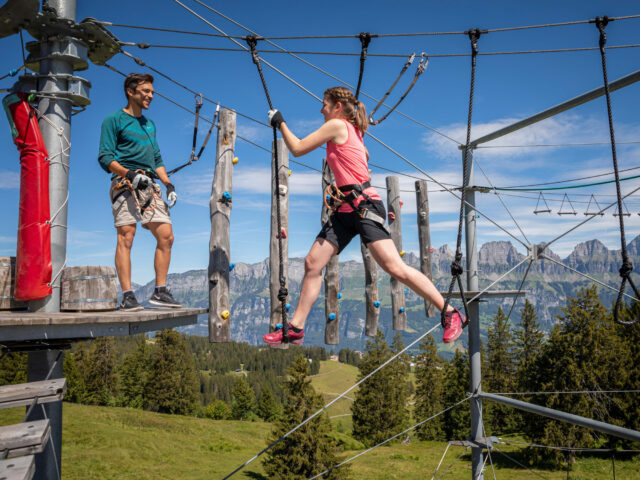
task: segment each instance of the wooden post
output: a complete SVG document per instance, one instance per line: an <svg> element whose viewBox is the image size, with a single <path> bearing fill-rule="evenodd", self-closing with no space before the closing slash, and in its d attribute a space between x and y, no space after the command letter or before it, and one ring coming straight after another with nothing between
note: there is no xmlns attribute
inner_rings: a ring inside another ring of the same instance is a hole
<svg viewBox="0 0 640 480"><path fill-rule="evenodd" d="M282 264L285 281L288 277L288 272L289 196L288 178L289 174L289 152L283 139L278 139L277 144L279 169L276 173L275 156L275 145L272 145L271 206L270 245L269 270L270 274L270 331L275 331L277 323L282 323L282 314L281 303L278 297L280 286L280 279L279 274L280 268L279 237L282 236ZM278 228L277 201L280 205L280 220L281 232ZM276 175L278 175L280 191L276 193ZM285 349L287 344L282 344Z"/></svg>
<svg viewBox="0 0 640 480"><path fill-rule="evenodd" d="M377 265L367 247L361 242L361 249L365 274L366 311L366 315L365 336L374 337L377 333L379 314L379 307L377 281L378 281L377 270ZM376 302L378 306L376 308Z"/></svg>
<svg viewBox="0 0 640 480"><path fill-rule="evenodd" d="M419 242L421 271L431 280L433 280L432 272L430 232L429 227L429 215L428 192L427 180L420 180L415 182L417 207L417 218ZM433 317L435 313L435 306L425 299L425 310L427 317Z"/></svg>
<svg viewBox="0 0 640 480"><path fill-rule="evenodd" d="M233 163L236 134L236 114L233 110L221 109L219 116L219 124L216 154L216 161L210 201L211 232L210 239L210 251L208 272L209 286L209 336L210 342L230 342L229 268L230 262L230 216L232 205L232 185Z"/></svg>
<svg viewBox="0 0 640 480"><path fill-rule="evenodd" d="M326 266L324 275L325 297L325 317L326 321L325 332L325 344L331 345L335 345L339 343L339 307L338 302L339 280L339 255L334 255ZM322 194L325 195L325 190L328 185L335 183L333 174L330 169L325 158L323 162L322 187ZM325 207L323 199L321 221L322 226L326 222L332 212Z"/></svg>
<svg viewBox="0 0 640 480"><path fill-rule="evenodd" d="M388 221L392 239L400 255L404 255L402 248L401 216L400 203L399 179L395 176L386 176L387 192ZM391 288L393 329L404 331L406 328L406 310L404 292L404 286L398 281L391 276L390 284Z"/></svg>

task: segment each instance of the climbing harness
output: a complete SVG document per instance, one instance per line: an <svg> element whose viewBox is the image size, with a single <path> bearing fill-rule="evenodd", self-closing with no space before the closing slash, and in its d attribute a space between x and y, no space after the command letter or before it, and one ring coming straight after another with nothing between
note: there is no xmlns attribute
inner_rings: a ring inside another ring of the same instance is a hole
<svg viewBox="0 0 640 480"><path fill-rule="evenodd" d="M407 89L393 106L380 118L375 121L373 117L376 112L383 104L386 99L394 89L400 79L412 63L416 55L412 54L407 61L400 72L400 73L394 82L371 112L369 118L369 125L378 125L383 121L394 111L410 92L423 72L426 70L429 60L428 56L422 52L420 61L413 79L411 83Z"/></svg>
<svg viewBox="0 0 640 480"><path fill-rule="evenodd" d="M374 201L363 191L372 185L367 181L361 184L351 184L338 187L335 185L329 184L325 190L324 202L326 207L333 212L337 212L341 205L345 203L349 204L355 212L357 212L361 218L371 220L378 224L388 233L390 233L388 226L385 224L385 220L381 217L365 207L361 206L362 201L357 207L354 202L361 196L370 202Z"/></svg>
<svg viewBox="0 0 640 480"><path fill-rule="evenodd" d="M563 197L561 205L557 214L561 216L564 215L577 215L577 212L573 204L566 193L565 193ZM566 201L571 209L572 210L563 210L564 204L565 206L565 201Z"/></svg>
<svg viewBox="0 0 640 480"><path fill-rule="evenodd" d="M141 205L138 192L127 178L122 177L118 183L112 187L112 192L119 192L112 196L112 207L116 212L129 197L133 198L140 216L147 211L153 211L158 205L158 201L162 202L161 194L156 191L154 179L158 178L156 174L149 170L145 171L139 168L135 173L141 173L152 179L152 184L146 187L151 189L151 195L145 203Z"/></svg>
<svg viewBox="0 0 640 480"><path fill-rule="evenodd" d="M278 235L279 273L279 280L280 286L277 297L281 304L281 309L283 337L283 343L289 343L287 303L288 291L284 272L283 247L282 245L283 235ZM277 128L272 125L273 133L275 189L273 193L276 197L277 232L282 232L281 212L280 203L280 187L279 172L280 168L277 135ZM253 62L256 66L264 89L268 104L270 109L273 110L273 106L265 79L263 73L260 60L256 50L257 44L257 37L252 35L244 37L249 47Z"/></svg>
<svg viewBox="0 0 640 480"><path fill-rule="evenodd" d="M551 213L551 210L542 192L540 192L539 195L536 206L533 212L534 214L545 213ZM543 201L546 208L540 208L540 203L541 199Z"/></svg>
<svg viewBox="0 0 640 480"><path fill-rule="evenodd" d="M361 44L360 65L359 76L355 95L356 103L356 108L358 100L363 76L365 62L367 57L368 47L373 36L368 32L360 32L359 37Z"/></svg>
<svg viewBox="0 0 640 480"><path fill-rule="evenodd" d="M592 194L589 200L586 211L584 213L585 216L596 216L594 215L604 216L604 211L603 213L602 208L597 200L593 194ZM592 211L590 210L592 201L593 202L594 202L597 209L596 211Z"/></svg>
<svg viewBox="0 0 640 480"><path fill-rule="evenodd" d="M627 281L635 293L636 299L640 298L640 294L631 277L633 266L629 259L626 244L624 226L624 218L622 206L622 198L617 160L616 149L609 84L608 80L605 48L606 40L606 36L605 29L609 21L608 16L601 17L596 17L594 22L599 32L599 47L601 55L604 85L610 134L613 166L614 170L616 189L620 228L622 264L618 272L622 278L620 287L613 312L614 322L625 325L632 325L640 322L640 316L630 321L621 320L619 316L619 311Z"/></svg>
<svg viewBox="0 0 640 480"><path fill-rule="evenodd" d="M464 216L465 194L465 187L462 187L456 248L456 250L453 262L451 264L451 271L452 277L441 314L441 322L443 329L445 326L445 319L448 306L450 302L454 285L457 281L465 312L466 320L462 326L463 328L467 326L470 320L468 307L461 276L464 271L462 265L462 253L461 249L463 220ZM470 40L472 53L471 56L471 70L470 91L467 126L466 141L464 148L463 179L463 186L467 186L468 182L469 168L468 169L470 144L473 103L475 83L476 60L478 52L478 40L481 34L479 29L471 29L466 32Z"/></svg>
<svg viewBox="0 0 640 480"><path fill-rule="evenodd" d="M166 173L169 176L192 164L194 162L200 159L209 140L216 124L216 120L219 112L220 106L218 103L216 107L212 122L204 141L197 154L195 154L197 141L198 128L200 113L203 103L203 97L201 93L195 94L195 118L191 154L188 162L173 169Z"/></svg>

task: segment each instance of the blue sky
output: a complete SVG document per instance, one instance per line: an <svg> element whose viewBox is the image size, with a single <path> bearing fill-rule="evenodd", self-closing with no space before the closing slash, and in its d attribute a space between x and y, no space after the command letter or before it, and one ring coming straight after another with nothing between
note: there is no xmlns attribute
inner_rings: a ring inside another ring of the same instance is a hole
<svg viewBox="0 0 640 480"><path fill-rule="evenodd" d="M263 35L305 35L455 31L581 20L601 15L621 16L639 13L631 2L541 1L535 3L509 2L326 1L319 3L280 0L275 2L217 1L214 8ZM599 51L567 53L487 56L478 57L472 139L602 84ZM68 265L112 264L116 238L108 198L108 177L96 163L101 119L123 105L122 78L103 67L93 65L79 74L92 81L91 107L73 118L72 131L68 249ZM154 67L223 104L260 120L266 120L267 103L250 56L244 53L125 47ZM475 157L495 186L506 186L555 181L611 172L610 147L594 146L527 148L490 148L477 150ZM232 262L258 262L268 256L270 154L238 139L236 153L240 160L234 171L231 247ZM427 70L399 110L458 140L464 141L469 87L469 57L432 58ZM215 137L200 161L172 177L180 200L172 211L175 239L171 273L207 267L209 226L208 204L215 152ZM383 123L370 131L441 182L460 184L461 156L454 143L394 113ZM605 102L604 97L487 145L550 144L609 141ZM92 17L116 23L210 32L214 31L171 0L115 1L107 2L78 2L78 19ZM537 193L502 197L531 242L545 241L582 220L589 194L615 195L614 184L568 191L579 215L557 216L563 192L546 196L554 213L534 216ZM320 176L315 172L292 163L290 225L290 256L304 256L320 227ZM597 46L598 34L592 23L575 26L486 34L479 41L480 52ZM0 255L14 255L18 215L19 161L7 124L0 131L0 145L4 154L0 169L0 198L3 213L0 225ZM194 117L157 96L147 113L157 124L159 145L166 165L170 168L188 160ZM301 137L321 125L320 103L265 66L265 74L275 106L281 110L293 131ZM373 39L369 53L467 53L470 47L466 35ZM458 204L455 198L430 181L432 244L455 244ZM634 85L612 94L617 141L640 141L637 114L640 85ZM618 220L610 214L595 219L554 245L553 250L564 256L577 242L598 238L610 248L619 248ZM115 27L111 29L122 41L235 48L228 39L190 36ZM286 55L264 53L263 57L320 97L336 81ZM361 90L379 99L398 74L404 58L368 58ZM140 229L133 248L133 280L141 284L151 280L154 242L149 233ZM402 176L404 250L418 250L413 179ZM360 52L358 39L282 40L277 43L290 50ZM353 84L357 81L358 57L307 55L306 60ZM640 48L608 50L609 80L634 72L640 64ZM612 22L607 29L609 45L640 43L640 19ZM477 207L517 236L523 238L494 194L477 194ZM420 177L418 172L369 138L367 142L372 163ZM21 64L20 43L16 35L0 40L0 63L5 72ZM269 149L271 130L238 116L238 134ZM156 76L155 89L192 108L193 95ZM245 35L243 30L189 0L185 3L230 35ZM639 166L640 144L617 146L620 169ZM629 240L640 232L640 199L627 201L632 216L625 219ZM479 242L511 239L482 218L478 228ZM120 54L109 62L124 72L145 70ZM322 149L297 160L320 169ZM373 185L384 186L386 173L373 167ZM360 258L358 241L343 253L345 259ZM216 106L205 102L201 114L211 117ZM637 179L623 183L623 193L640 185ZM476 167L476 185L490 184ZM414 69L397 86L403 92ZM200 142L207 128L200 123ZM373 102L365 98L365 106L373 108ZM602 204L614 197L599 197ZM11 86L7 79L0 88Z"/></svg>

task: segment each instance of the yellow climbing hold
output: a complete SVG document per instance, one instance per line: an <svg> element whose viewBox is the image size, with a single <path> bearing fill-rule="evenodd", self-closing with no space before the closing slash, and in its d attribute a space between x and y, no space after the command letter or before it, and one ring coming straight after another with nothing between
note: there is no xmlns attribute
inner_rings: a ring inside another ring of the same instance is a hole
<svg viewBox="0 0 640 480"><path fill-rule="evenodd" d="M238 157L234 157L232 161L235 166L239 161Z"/></svg>
<svg viewBox="0 0 640 480"><path fill-rule="evenodd" d="M225 311L221 312L221 317L224 319L228 319L230 315L230 312L227 310L223 310Z"/></svg>
<svg viewBox="0 0 640 480"><path fill-rule="evenodd" d="M404 251L400 251L399 253L402 258L404 256L406 252L403 250Z"/></svg>
<svg viewBox="0 0 640 480"><path fill-rule="evenodd" d="M292 172L293 171L289 169L288 172L288 176L291 176Z"/></svg>

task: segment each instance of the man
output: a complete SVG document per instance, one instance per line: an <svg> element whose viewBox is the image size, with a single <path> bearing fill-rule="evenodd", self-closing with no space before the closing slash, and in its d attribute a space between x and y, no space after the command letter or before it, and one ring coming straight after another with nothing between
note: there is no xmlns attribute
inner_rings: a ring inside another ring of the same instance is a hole
<svg viewBox="0 0 640 480"><path fill-rule="evenodd" d="M127 106L106 117L102 125L99 153L99 163L104 170L112 174L110 194L115 227L117 231L117 244L115 256L115 264L123 294L120 309L126 311L138 311L143 309L136 299L131 287L131 249L138 221L153 234L157 241L154 264L156 279L154 292L149 302L158 306L180 308L181 304L176 301L166 287L167 272L169 268L173 235L169 210L176 202L177 196L164 167L156 138L156 130L154 122L142 115L142 110L147 110L153 98L153 76L133 73L126 77L124 84ZM169 205L162 200L160 187L153 181L155 177L165 185Z"/></svg>

